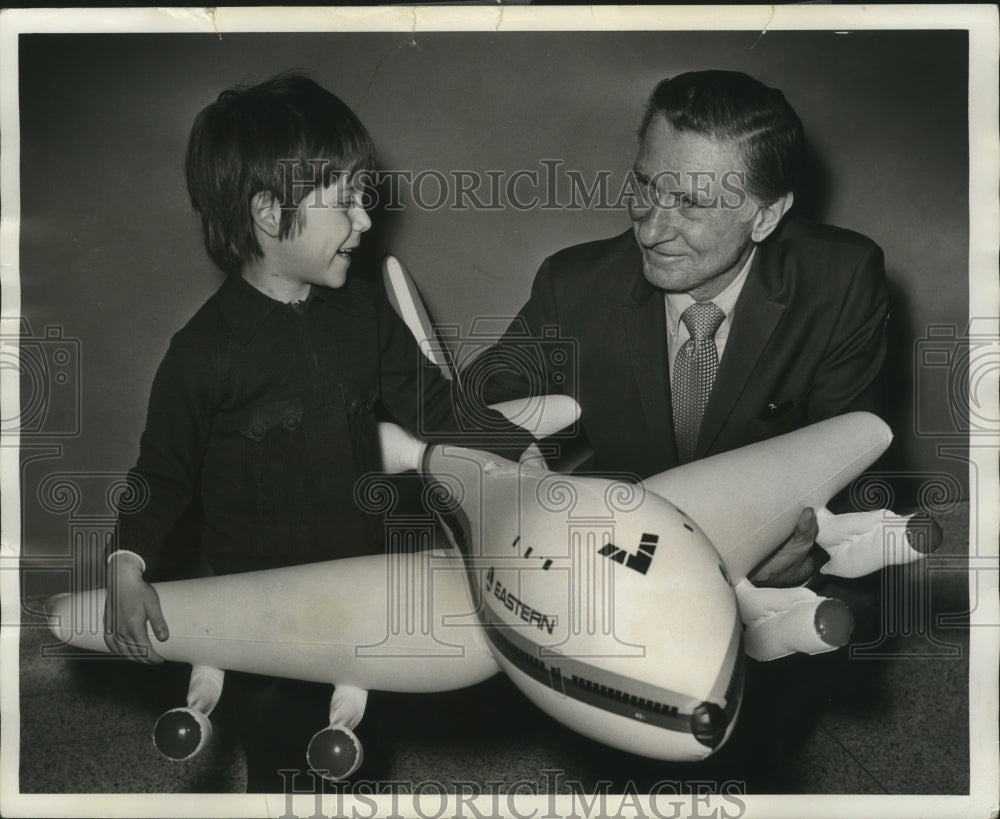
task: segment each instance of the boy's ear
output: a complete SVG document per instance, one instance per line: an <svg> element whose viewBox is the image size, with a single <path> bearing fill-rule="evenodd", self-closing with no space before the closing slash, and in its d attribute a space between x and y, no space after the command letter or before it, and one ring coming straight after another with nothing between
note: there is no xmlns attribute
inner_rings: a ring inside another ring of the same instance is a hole
<svg viewBox="0 0 1000 819"><path fill-rule="evenodd" d="M281 211L280 204L272 193L265 191L260 191L253 196L250 204L251 214L255 227L270 237L277 239L280 231Z"/></svg>

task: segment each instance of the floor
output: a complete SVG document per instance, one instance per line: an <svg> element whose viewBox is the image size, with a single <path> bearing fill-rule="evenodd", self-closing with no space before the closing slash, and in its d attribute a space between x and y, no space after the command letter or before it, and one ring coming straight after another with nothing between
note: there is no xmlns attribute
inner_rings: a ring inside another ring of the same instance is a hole
<svg viewBox="0 0 1000 819"><path fill-rule="evenodd" d="M851 646L829 655L791 658L811 671L798 678L817 688L791 695L787 714L778 713L775 728L779 750L769 763L769 777L746 788L786 794L961 794L969 792L968 703L968 583L964 559L968 542L968 503L939 515L946 532L945 544L928 567L892 571L875 577L890 612L910 611L910 617L887 617L875 646ZM175 764L160 757L151 742L152 724L161 711L183 704L187 668L177 665L148 668L114 658L60 656L45 647L51 642L31 599L23 616L20 643L20 789L22 793L238 793L243 789L244 766L229 725L219 723L211 746L196 760ZM501 674L474 688L438 695L386 695L387 724L392 726L388 760L392 780L453 783L527 780L539 792L593 791L600 779L611 779L617 788L627 776L639 792L661 780L690 780L732 775L724 769L656 763L608 750L569 731L534 709ZM941 614L955 615L940 623Z"/></svg>

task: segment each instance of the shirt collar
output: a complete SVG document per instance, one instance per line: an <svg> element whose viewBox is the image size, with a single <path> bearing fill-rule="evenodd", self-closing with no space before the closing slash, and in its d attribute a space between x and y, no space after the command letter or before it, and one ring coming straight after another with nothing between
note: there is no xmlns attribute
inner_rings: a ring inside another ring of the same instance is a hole
<svg viewBox="0 0 1000 819"><path fill-rule="evenodd" d="M722 292L710 300L722 310L728 320L731 316L743 287L756 254L757 248L755 247L737 276ZM666 297L668 325L672 332L679 328L682 312L696 300L686 293L677 293L667 292Z"/></svg>
<svg viewBox="0 0 1000 819"><path fill-rule="evenodd" d="M220 288L217 295L219 307L232 332L241 343L247 343L259 327L280 304L255 288L240 275L234 274L229 276Z"/></svg>
<svg viewBox="0 0 1000 819"><path fill-rule="evenodd" d="M282 303L264 294L239 275L230 275L220 288L217 296L220 309L232 332L242 344L246 344L265 321ZM358 298L350 277L343 287L335 289L312 285L307 301L320 300L330 303L342 310L354 314L359 312Z"/></svg>

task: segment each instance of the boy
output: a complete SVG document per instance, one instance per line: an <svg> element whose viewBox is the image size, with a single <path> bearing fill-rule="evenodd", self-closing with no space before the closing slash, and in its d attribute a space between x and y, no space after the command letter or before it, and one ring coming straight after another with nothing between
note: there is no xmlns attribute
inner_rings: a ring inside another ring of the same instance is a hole
<svg viewBox="0 0 1000 819"><path fill-rule="evenodd" d="M110 556L105 632L109 648L142 663L163 662L147 638L146 622L161 642L170 635L154 588L143 578L146 562L161 553L166 534L193 499L201 499L201 546L211 570L218 574L264 569L378 552L382 549L382 520L357 508L352 493L358 476L380 467L376 405L423 438L447 438L464 426L449 382L429 370L418 375L419 352L409 332L371 285L348 276L352 253L371 224L354 182L373 167L374 146L362 123L339 99L304 76L286 73L255 86L229 89L197 116L189 141L186 168L190 200L201 217L207 251L228 279L174 338L154 380L134 479L149 499L138 512L120 515L117 548ZM230 674L230 684L247 759L247 791L279 792L285 784L278 769L302 769L307 741L326 722L330 686ZM510 430L514 449L526 447L531 439L498 416L489 419L492 431ZM462 441L487 447L465 433Z"/></svg>

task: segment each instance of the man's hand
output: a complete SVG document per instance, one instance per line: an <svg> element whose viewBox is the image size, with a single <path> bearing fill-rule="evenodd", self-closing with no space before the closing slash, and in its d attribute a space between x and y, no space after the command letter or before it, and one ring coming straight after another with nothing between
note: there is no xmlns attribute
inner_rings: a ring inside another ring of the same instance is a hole
<svg viewBox="0 0 1000 819"><path fill-rule="evenodd" d="M143 580L141 564L133 555L119 554L112 557L108 571L108 586L104 617L104 640L110 651L120 654L132 660L146 664L163 663L163 658L153 650L148 638L146 621L152 626L156 638L163 643L169 636L169 631L162 613L157 592L151 585Z"/></svg>
<svg viewBox="0 0 1000 819"><path fill-rule="evenodd" d="M809 553L818 534L818 526L814 510L807 506L801 513L792 534L778 550L755 569L749 576L749 580L757 586L786 587L799 585L810 579L815 571L814 562Z"/></svg>

